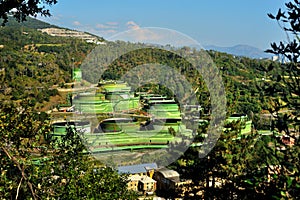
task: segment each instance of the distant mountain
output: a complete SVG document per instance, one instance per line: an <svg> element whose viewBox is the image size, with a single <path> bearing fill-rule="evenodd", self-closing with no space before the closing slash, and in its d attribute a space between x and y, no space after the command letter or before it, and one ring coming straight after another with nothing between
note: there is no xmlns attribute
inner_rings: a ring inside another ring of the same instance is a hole
<svg viewBox="0 0 300 200"><path fill-rule="evenodd" d="M103 38L90 33L74 30L73 30L66 28L62 28L39 20L35 18L29 17L26 18L26 21L22 22L23 23L18 23L13 17L9 16L8 18L8 22L6 23L4 27L21 29L27 28L35 30L38 30L42 32L52 36L65 37L71 37L85 40L94 43L100 43L102 42L99 42L104 40ZM4 21L0 19L0 24Z"/></svg>
<svg viewBox="0 0 300 200"><path fill-rule="evenodd" d="M8 21L5 25L5 26L12 27L25 27L35 29L52 28L58 28L57 26L53 25L50 24L39 20L31 17L27 17L26 20L26 21L19 23L12 17L10 16L8 16ZM2 24L3 20L1 18L0 20L0 24Z"/></svg>
<svg viewBox="0 0 300 200"><path fill-rule="evenodd" d="M212 45L208 45L203 47L207 50L213 50L230 54L238 56L243 56L251 58L257 58L255 59L262 58L269 58L271 57L270 54L265 53L264 51L258 48L252 46L246 45L238 45L231 47L221 47Z"/></svg>

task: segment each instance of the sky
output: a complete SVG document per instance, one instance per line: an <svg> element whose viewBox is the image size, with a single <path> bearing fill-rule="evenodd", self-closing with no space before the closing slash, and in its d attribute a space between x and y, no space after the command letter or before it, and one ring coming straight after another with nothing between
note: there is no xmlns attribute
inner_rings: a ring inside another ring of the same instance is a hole
<svg viewBox="0 0 300 200"><path fill-rule="evenodd" d="M49 8L52 16L47 18L39 17L41 19L52 24L67 28L89 32L100 36L106 39L116 34L131 30L135 30L146 27L156 27L166 29L171 29L191 37L202 45L214 45L223 47L227 47L241 44L250 45L265 50L270 47L270 42L277 42L285 39L285 34L279 27L276 21L269 19L267 15L269 13L276 15L279 8L284 8L284 4L288 0L185 0L187 1L179 0L58 0L58 3Z"/></svg>

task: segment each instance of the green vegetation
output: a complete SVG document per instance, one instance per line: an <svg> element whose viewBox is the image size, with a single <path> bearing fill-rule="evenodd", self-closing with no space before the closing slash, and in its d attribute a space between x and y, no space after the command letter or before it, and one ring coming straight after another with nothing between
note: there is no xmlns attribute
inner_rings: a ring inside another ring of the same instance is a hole
<svg viewBox="0 0 300 200"><path fill-rule="evenodd" d="M0 66L1 72L0 87L1 91L0 98L5 100L11 100L30 99L37 109L49 109L49 106L55 107L58 103L48 103L51 96L57 96L55 100L64 101L63 97L59 96L53 85L62 85L72 81L71 72L73 67L77 67L89 52L96 45L87 43L79 39L55 37L44 34L34 28L38 27L42 28L51 26L31 18L26 22L19 24L9 22L5 27L1 27L0 32L0 53L1 61Z"/></svg>
<svg viewBox="0 0 300 200"><path fill-rule="evenodd" d="M247 59L249 64L257 62L251 69L260 69L262 73L258 73L253 76L256 80L252 88L246 89L248 84L235 80L240 79L245 76L233 77L231 81L229 76L224 77L235 85L235 92L229 92L229 95L235 96L239 100L245 94L251 94L252 98L257 100L256 104L267 111L261 117L253 116L253 118L257 128L269 129L266 131L256 131L252 134L248 135L241 135L241 121L230 124L230 130L225 130L215 147L205 158L199 159L197 149L189 149L182 158L173 164L173 167L184 174L187 178L192 178L196 187L202 188L202 193L201 197L207 199L211 198L224 199L297 199L300 191L299 156L300 149L299 148L299 88L299 32L300 4L298 0L286 3L286 11L279 10L276 16L269 14L269 17L277 21L288 36L288 42L272 43L271 48L268 52L281 56L285 63L275 63L268 61L254 61ZM194 187L190 187L189 191L185 193L194 192ZM251 73L246 73L247 77L251 78ZM235 68L237 75L240 68ZM228 67L235 65L231 63ZM205 129L200 131L205 133ZM196 200L200 196L195 196ZM235 102L230 102L230 105ZM250 91L254 93L247 93Z"/></svg>
<svg viewBox="0 0 300 200"><path fill-rule="evenodd" d="M0 29L0 72L1 88L0 101L0 166L1 170L0 189L0 197L4 199L83 199L136 199L136 194L126 189L126 177L120 176L111 168L106 167L86 154L82 140L83 134L69 126L64 133L55 133L58 137L56 141L48 140L51 130L48 115L42 111L50 110L48 104L54 107L62 103L71 103L66 92L58 92L64 87L72 87L71 69L79 66L95 46L78 39L54 37L39 32L34 28L50 26L30 19L30 24L8 24ZM278 21L289 36L288 43L273 44L268 52L283 56L287 63L273 62L269 60L256 60L213 51L207 52L221 72L226 92L228 117L236 113L246 113L256 129L249 129L249 124L242 119L228 123L213 150L205 158L199 158L199 151L211 146L210 141L204 142L208 124L201 121L196 138L197 144L187 150L183 156L170 166L175 169L185 178L191 178L193 182L186 194L187 198L224 199L296 199L300 192L299 157L299 80L299 2L295 0L286 4L286 13L279 10L276 17L269 13L269 17ZM188 51L195 62L200 58L204 50L197 50L186 47L179 49L172 49L175 53L159 49L145 48L136 52L137 48L146 47L141 44L133 44L119 41L115 43L109 42L98 53L106 55L107 60L113 59L119 52L110 52L112 45L121 52L125 49L132 51L115 60L103 74L102 79L118 79L135 66L156 62L174 68L190 82L202 107L201 116L209 122L211 110L210 95L203 78L186 60L179 56ZM149 137L141 137L134 139L126 131L107 134L104 140L97 138L98 134L87 135L87 142L93 146L95 151L104 152L106 143L111 143L121 150L148 149L148 143L156 143L150 148L165 148L168 141L177 137L176 126ZM172 91L178 91L179 95L174 100L184 99L184 84L175 76L170 76L171 89L158 84L147 84L135 91L150 92L174 98ZM96 84L100 79L102 60L94 64L92 58L89 65L83 64L83 79ZM103 95L89 96L79 96L78 106L86 112L84 105L94 104L103 101ZM155 105L155 110L168 110L164 114L179 117L173 106ZM138 84L140 80L132 75L127 75L132 84ZM113 108L108 106L98 112L110 112ZM147 76L160 76L149 69ZM118 88L112 86L105 89L111 92ZM120 111L127 107L124 103L120 103ZM137 101L133 101L133 108L137 108ZM121 146L125 144L136 144L131 146ZM201 196L195 194L202 190ZM116 97L116 102L123 102ZM194 197L187 195L193 193Z"/></svg>
<svg viewBox="0 0 300 200"><path fill-rule="evenodd" d="M44 113L39 114L29 107L27 102L18 105L10 104L1 105L0 111L0 135L1 139L0 148L0 165L1 171L0 178L0 195L1 199L56 199L60 198L67 199L136 199L136 195L133 191L128 191L126 185L127 180L125 176L120 176L111 168L105 167L89 156L87 156L82 153L85 148L82 142L80 134L76 132L70 127L68 127L65 135L58 141L54 144L44 138L50 133L50 126L48 116Z"/></svg>
<svg viewBox="0 0 300 200"><path fill-rule="evenodd" d="M11 13L13 17L13 18L20 22L26 21L28 18L28 16L36 16L39 14L42 16L51 16L49 10L45 8L45 5L49 5L49 6L53 5L57 3L57 0L45 0L27 1L25 0L15 1L4 0L0 2L0 18L3 19L2 25L4 25L8 22L9 16ZM15 9L15 12L11 12L12 9Z"/></svg>

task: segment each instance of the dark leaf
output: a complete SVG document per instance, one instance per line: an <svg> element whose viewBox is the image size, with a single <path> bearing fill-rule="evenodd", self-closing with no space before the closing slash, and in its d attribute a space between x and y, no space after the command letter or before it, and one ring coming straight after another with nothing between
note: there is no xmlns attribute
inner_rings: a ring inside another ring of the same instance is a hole
<svg viewBox="0 0 300 200"><path fill-rule="evenodd" d="M281 79L281 75L277 75L277 82L281 81L282 77Z"/></svg>
<svg viewBox="0 0 300 200"><path fill-rule="evenodd" d="M270 13L269 13L267 14L269 18L274 19L276 18Z"/></svg>
<svg viewBox="0 0 300 200"><path fill-rule="evenodd" d="M278 49L278 48L275 42L270 44L272 45L271 46L274 51L277 51Z"/></svg>
<svg viewBox="0 0 300 200"><path fill-rule="evenodd" d="M268 67L268 71L274 70L273 69L274 67L271 63Z"/></svg>
<svg viewBox="0 0 300 200"><path fill-rule="evenodd" d="M269 49L264 52L269 53L276 54L276 52L272 51L274 50Z"/></svg>
<svg viewBox="0 0 300 200"><path fill-rule="evenodd" d="M281 9L279 9L277 15L276 16L276 20L279 20L281 18L282 14Z"/></svg>

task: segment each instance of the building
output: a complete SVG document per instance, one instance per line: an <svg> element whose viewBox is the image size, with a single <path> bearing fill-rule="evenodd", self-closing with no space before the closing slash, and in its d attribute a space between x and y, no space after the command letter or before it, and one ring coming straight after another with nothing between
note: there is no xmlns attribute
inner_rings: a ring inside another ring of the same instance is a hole
<svg viewBox="0 0 300 200"><path fill-rule="evenodd" d="M158 168L158 167L156 163L145 163L141 164L133 165L123 166L119 166L118 169L117 169L120 174L125 174L134 175L147 176L152 177L154 173L154 170Z"/></svg>
<svg viewBox="0 0 300 200"><path fill-rule="evenodd" d="M186 180L180 179L180 176L178 172L174 170L172 170L165 168L160 168L156 170L155 171L154 176L154 180L158 181L157 182L157 190L162 191L175 191L178 187L182 185L189 184L193 181L189 180Z"/></svg>
<svg viewBox="0 0 300 200"><path fill-rule="evenodd" d="M176 183L180 182L179 175L179 173L174 170L172 170L165 168L161 168L157 170L156 170L154 175L154 179L157 180L157 189L161 191L164 191L175 190L176 187Z"/></svg>
<svg viewBox="0 0 300 200"><path fill-rule="evenodd" d="M81 82L82 78L82 73L81 69L73 69L73 74L71 75L73 75L72 79L74 80L72 81Z"/></svg>
<svg viewBox="0 0 300 200"><path fill-rule="evenodd" d="M138 187L139 191L142 191L144 195L145 194L150 194L150 195L154 193L156 190L156 185L157 181L156 181L151 178L147 176L141 176L141 179L139 180Z"/></svg>
<svg viewBox="0 0 300 200"><path fill-rule="evenodd" d="M45 33L52 36L65 37L71 37L80 39L84 40L89 43L94 43L99 45L100 44L107 44L104 42L98 41L101 39L96 36L92 35L88 33L83 32L74 30L71 30L59 28L46 28L42 29L37 29L43 33Z"/></svg>
<svg viewBox="0 0 300 200"><path fill-rule="evenodd" d="M139 181L141 180L141 176L139 175L130 175L128 179L129 179L129 182L127 183L127 187L129 190L138 191L139 189Z"/></svg>
<svg viewBox="0 0 300 200"><path fill-rule="evenodd" d="M130 191L131 190L143 193L145 195L149 195L153 194L156 190L156 181L151 178L147 176L135 175L129 175L128 180L129 178L129 182L127 183L127 187Z"/></svg>
<svg viewBox="0 0 300 200"><path fill-rule="evenodd" d="M128 180L129 178L129 181L127 185L128 189L141 192L146 195L150 195L154 193L155 192L157 187L156 184L158 182L152 179L154 172L155 169L157 169L157 164L155 163L145 163L143 164L132 165L126 166L122 166L118 167L118 173L121 174L127 174L129 175Z"/></svg>
<svg viewBox="0 0 300 200"><path fill-rule="evenodd" d="M227 120L226 118L225 124L225 128L222 130L230 130L231 128L230 124L234 122L237 123L239 122L240 126L240 134L248 134L252 132L252 120L250 120L246 114L232 114Z"/></svg>

